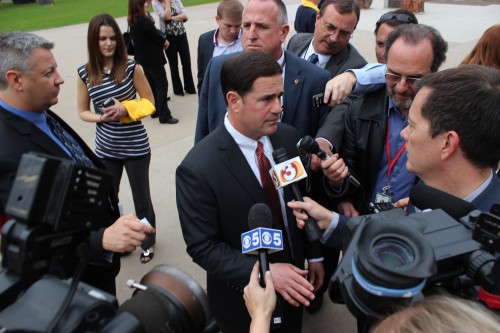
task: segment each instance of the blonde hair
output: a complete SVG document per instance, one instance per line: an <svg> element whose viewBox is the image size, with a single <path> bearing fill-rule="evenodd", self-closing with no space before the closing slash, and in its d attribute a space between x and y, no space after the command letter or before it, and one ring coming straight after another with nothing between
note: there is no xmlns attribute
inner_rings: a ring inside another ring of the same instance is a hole
<svg viewBox="0 0 500 333"><path fill-rule="evenodd" d="M500 23L489 28L485 31L472 50L465 58L460 64L473 64L482 65L494 68L500 71Z"/></svg>
<svg viewBox="0 0 500 333"><path fill-rule="evenodd" d="M432 296L399 311L385 318L373 329L372 333L425 333L429 332L438 333L500 333L500 321L498 317L478 303L462 299L442 296Z"/></svg>

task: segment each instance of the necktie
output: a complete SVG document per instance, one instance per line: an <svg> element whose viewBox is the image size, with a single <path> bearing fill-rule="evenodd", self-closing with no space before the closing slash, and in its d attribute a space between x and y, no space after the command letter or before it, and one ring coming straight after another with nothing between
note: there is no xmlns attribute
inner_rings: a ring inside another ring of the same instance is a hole
<svg viewBox="0 0 500 333"><path fill-rule="evenodd" d="M283 225L283 220L281 212L281 206L277 189L276 189L269 173L270 168L271 170L271 165L264 153L263 146L262 142L258 141L256 152L257 159L260 176L263 189L271 204L274 216L280 221L280 226Z"/></svg>
<svg viewBox="0 0 500 333"><path fill-rule="evenodd" d="M88 157L85 153L80 145L64 129L54 118L47 114L46 118L47 120L47 124L53 133L66 148L71 154L76 163L91 167L95 167L92 161Z"/></svg>
<svg viewBox="0 0 500 333"><path fill-rule="evenodd" d="M317 64L319 60L318 54L314 53L308 58L308 61L312 63L313 64Z"/></svg>

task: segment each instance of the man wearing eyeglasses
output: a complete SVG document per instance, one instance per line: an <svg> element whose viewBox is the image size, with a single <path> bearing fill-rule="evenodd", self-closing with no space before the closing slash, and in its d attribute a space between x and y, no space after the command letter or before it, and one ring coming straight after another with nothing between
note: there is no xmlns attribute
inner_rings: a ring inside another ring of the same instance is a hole
<svg viewBox="0 0 500 333"><path fill-rule="evenodd" d="M398 26L388 37L385 56L387 65L385 74L386 88L382 88L348 102L348 108L344 121L344 133L340 150L340 156L334 155L328 160L321 163L330 194L337 199L339 212L351 217L369 212L368 207L369 202L394 202L407 196L416 179L414 175L408 172L405 167L407 159L404 140L399 134L403 128L407 126L409 109L416 94L415 83L427 74L437 71L446 58L447 44L436 29L423 25L414 24ZM362 189L353 188L345 181L348 171L362 183Z"/></svg>
<svg viewBox="0 0 500 333"><path fill-rule="evenodd" d="M355 1L349 0L327 0L322 5L319 12L316 16L315 28L314 33L298 33L291 38L287 47L288 50L328 71L334 76L350 68L362 68L367 62L349 42L360 18L360 10Z"/></svg>

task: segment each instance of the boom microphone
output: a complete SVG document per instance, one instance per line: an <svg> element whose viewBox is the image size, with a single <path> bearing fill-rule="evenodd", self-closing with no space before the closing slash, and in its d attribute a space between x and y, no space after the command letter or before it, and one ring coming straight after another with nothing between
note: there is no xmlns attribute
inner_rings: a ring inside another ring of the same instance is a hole
<svg viewBox="0 0 500 333"><path fill-rule="evenodd" d="M302 150L311 154L315 154L322 160L327 160L330 158L323 150L322 151L317 143L311 136L307 135L300 139L298 143L298 147ZM360 187L360 182L353 176L348 171L346 178L350 183L356 187ZM333 153L337 153L333 146L332 151Z"/></svg>
<svg viewBox="0 0 500 333"><path fill-rule="evenodd" d="M288 183L284 185L290 185L294 196L297 201L304 201L297 184L293 182L302 179L294 176L297 174L296 169L296 163L295 159L289 160L288 159L286 150L283 148L278 148L273 151L273 159L277 165L272 169L278 176L289 173L294 172L291 174L295 177L284 177L293 179L286 179ZM307 238L309 242L313 242L319 240L321 234L319 229L314 219L310 217L305 223L304 230L306 234ZM280 170L276 170L277 166L282 164L285 163L283 166ZM284 162L291 162L287 163Z"/></svg>
<svg viewBox="0 0 500 333"><path fill-rule="evenodd" d="M426 185L423 183L417 183L412 189L409 195L411 205L412 204L416 207L422 210L429 209L441 209L455 220L458 220L476 209L472 204L450 194Z"/></svg>

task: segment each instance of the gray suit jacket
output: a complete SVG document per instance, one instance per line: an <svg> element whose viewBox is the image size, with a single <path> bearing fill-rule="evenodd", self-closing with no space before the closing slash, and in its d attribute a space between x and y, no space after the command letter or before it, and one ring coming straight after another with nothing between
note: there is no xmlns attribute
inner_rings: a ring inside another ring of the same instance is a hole
<svg viewBox="0 0 500 333"><path fill-rule="evenodd" d="M338 54L332 56L324 68L331 73L333 77L344 72L348 69L355 69L364 67L367 63L367 62L359 53L353 45L349 43L345 49ZM314 33L296 33L290 40L286 49L299 56L306 50L314 36Z"/></svg>

